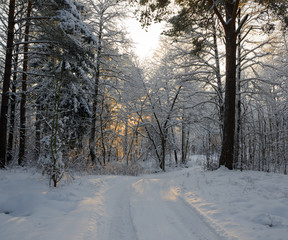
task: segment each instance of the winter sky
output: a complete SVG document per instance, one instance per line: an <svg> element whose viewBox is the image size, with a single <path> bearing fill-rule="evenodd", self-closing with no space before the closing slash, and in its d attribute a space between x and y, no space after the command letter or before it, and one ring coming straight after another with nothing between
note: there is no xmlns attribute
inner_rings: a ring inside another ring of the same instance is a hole
<svg viewBox="0 0 288 240"><path fill-rule="evenodd" d="M146 29L146 30L142 28L140 23L135 19L129 19L129 21L127 21L127 29L130 34L131 38L135 44L135 52L141 60L142 60L148 57L151 57L154 51L158 47L159 43L159 39L160 35L163 30L163 24L159 23L155 24L153 24Z"/></svg>

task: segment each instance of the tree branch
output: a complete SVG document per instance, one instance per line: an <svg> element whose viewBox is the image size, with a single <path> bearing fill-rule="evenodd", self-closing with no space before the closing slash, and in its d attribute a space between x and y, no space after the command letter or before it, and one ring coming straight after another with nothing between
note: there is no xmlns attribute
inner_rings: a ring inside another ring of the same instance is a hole
<svg viewBox="0 0 288 240"><path fill-rule="evenodd" d="M208 0L208 2L209 2L211 6L211 10L214 10L214 12L217 16L224 28L226 28L226 23L223 18L216 6L215 2L213 1L215 0Z"/></svg>
<svg viewBox="0 0 288 240"><path fill-rule="evenodd" d="M239 34L241 29L243 25L246 21L247 20L249 15L248 14L246 15L245 16L241 21L239 24L239 25L235 33L236 33L237 36Z"/></svg>
<svg viewBox="0 0 288 240"><path fill-rule="evenodd" d="M235 1L234 5L232 17L232 19L234 22L237 16L237 13L240 1L241 0L233 0L234 3Z"/></svg>

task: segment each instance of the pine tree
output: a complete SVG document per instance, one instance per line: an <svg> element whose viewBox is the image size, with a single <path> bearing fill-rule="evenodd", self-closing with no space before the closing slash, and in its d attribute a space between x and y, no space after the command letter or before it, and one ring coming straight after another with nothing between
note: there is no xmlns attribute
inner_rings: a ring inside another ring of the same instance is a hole
<svg viewBox="0 0 288 240"><path fill-rule="evenodd" d="M8 118L9 96L10 81L12 72L12 60L13 52L14 32L15 20L14 22L15 15L14 17L15 11L15 0L10 0L9 4L8 27L8 31L6 49L6 54L4 74L3 82L2 95L1 107L0 126L0 143L1 141L0 148L0 168L4 168L5 166L6 159L7 141L7 128Z"/></svg>

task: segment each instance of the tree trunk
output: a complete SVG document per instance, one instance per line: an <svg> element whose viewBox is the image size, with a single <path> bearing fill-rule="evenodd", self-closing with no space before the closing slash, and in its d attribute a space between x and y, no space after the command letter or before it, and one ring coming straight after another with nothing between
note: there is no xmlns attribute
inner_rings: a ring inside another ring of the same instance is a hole
<svg viewBox="0 0 288 240"><path fill-rule="evenodd" d="M9 127L8 145L7 148L7 156L6 163L7 165L12 161L13 155L12 153L13 149L14 136L15 120L16 101L16 84L14 81L12 84L12 89L11 87L12 92L10 108L10 112Z"/></svg>
<svg viewBox="0 0 288 240"><path fill-rule="evenodd" d="M18 165L23 166L24 162L25 147L26 135L26 101L27 81L28 60L28 52L29 48L28 43L29 39L30 25L29 21L27 20L25 28L24 47L23 65L22 86L22 90L20 108L20 135L19 150ZM26 16L28 20L29 19L31 14L32 6L32 2L28 0L27 12Z"/></svg>
<svg viewBox="0 0 288 240"><path fill-rule="evenodd" d="M129 162L128 145L128 127L127 112L125 115L125 123L124 136L124 140L123 153L124 161L126 161L126 165L128 166ZM133 140L132 141L133 143Z"/></svg>
<svg viewBox="0 0 288 240"><path fill-rule="evenodd" d="M96 122L97 111L98 99L99 86L100 76L100 64L102 48L101 43L102 45L102 34L103 28L102 23L102 19L99 23L98 42L97 52L96 61L95 76L94 89L93 102L92 113L92 117L90 129L90 134L89 143L90 155L92 164L96 164L96 155L95 142ZM102 17L103 17L103 12L101 16Z"/></svg>
<svg viewBox="0 0 288 240"><path fill-rule="evenodd" d="M39 105L37 105L35 127L35 160L39 160L38 159L40 155L41 147L41 113L40 113L42 109L41 108Z"/></svg>
<svg viewBox="0 0 288 240"><path fill-rule="evenodd" d="M10 110L9 129L8 143L7 150L7 156L6 163L7 165L12 161L13 153L12 155L13 148L14 136L15 120L16 100L16 87L17 79L18 59L18 54L16 54L14 62L14 69L13 80L11 84L11 90L12 94L11 97ZM17 53L19 49L19 45L16 45L16 47L15 52Z"/></svg>
<svg viewBox="0 0 288 240"><path fill-rule="evenodd" d="M5 166L6 157L7 137L7 120L9 100L9 93L10 81L12 69L12 64L14 33L14 28L15 24L14 20L15 8L15 0L10 0L9 5L8 28L7 42L6 51L5 66L3 82L2 102L1 106L0 127L0 168L4 168Z"/></svg>
<svg viewBox="0 0 288 240"><path fill-rule="evenodd" d="M239 5L240 0L230 0L225 3L226 20L225 22L223 18L217 9L214 10L221 22L224 28L225 32L225 36L226 44L225 48L226 52L226 81L225 98L224 103L225 105L223 123L223 136L221 153L219 161L219 166L224 165L229 169L233 169L234 151L235 120L235 109L236 87L236 54L237 46L236 42L237 38L237 33L241 27L240 25L237 30L235 26L237 10Z"/></svg>
<svg viewBox="0 0 288 240"><path fill-rule="evenodd" d="M236 165L238 169L240 168L241 164L241 159L239 158L240 150L240 143L241 123L241 69L241 42L241 35L239 32L238 39L238 43L237 54L238 52L237 59L237 68L236 87L236 122L235 120L236 127L235 138L234 157L234 168ZM241 11L239 10L238 19L238 21L239 25L241 21L240 19L241 15Z"/></svg>
<svg viewBox="0 0 288 240"><path fill-rule="evenodd" d="M182 164L186 164L187 162L187 156L188 144L189 132L187 135L186 123L184 121L184 116L182 117L181 134L181 162Z"/></svg>
<svg viewBox="0 0 288 240"><path fill-rule="evenodd" d="M229 169L233 169L234 149L234 143L235 121L235 108L236 86L236 40L235 27L235 23L231 21L226 27L226 37L225 35L226 43L226 80L225 99L224 122L223 135L223 139L221 153L220 157L219 164L225 166Z"/></svg>
<svg viewBox="0 0 288 240"><path fill-rule="evenodd" d="M99 82L100 74L100 54L101 48L99 45L97 53L96 66L95 80L94 89L93 103L92 114L91 126L90 131L90 135L89 144L91 160L92 164L95 164L96 162L96 155L95 142L96 122L97 109L98 101Z"/></svg>
<svg viewBox="0 0 288 240"><path fill-rule="evenodd" d="M220 60L218 48L217 37L217 32L215 24L216 24L214 18L212 27L213 33L213 43L215 58L215 63L216 67L215 71L216 71L217 86L217 90L219 109L219 119L221 124L220 127L220 134L222 134L223 129L223 125L224 107L223 94L223 90L220 67Z"/></svg>
<svg viewBox="0 0 288 240"><path fill-rule="evenodd" d="M101 144L102 148L102 163L100 164L106 165L106 148L104 131L105 126L103 125L105 124L103 120L103 117L104 107L105 109L104 104L104 98L102 98L101 105L101 112L99 117L100 125Z"/></svg>
<svg viewBox="0 0 288 240"><path fill-rule="evenodd" d="M161 158L160 167L164 172L165 170L166 154L166 142L167 134L163 135L165 136L161 136ZM164 131L166 131L165 129Z"/></svg>

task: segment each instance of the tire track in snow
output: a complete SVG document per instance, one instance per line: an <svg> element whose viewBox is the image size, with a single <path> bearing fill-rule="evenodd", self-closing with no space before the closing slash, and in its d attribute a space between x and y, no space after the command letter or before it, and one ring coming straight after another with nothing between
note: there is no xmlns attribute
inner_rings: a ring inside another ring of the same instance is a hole
<svg viewBox="0 0 288 240"><path fill-rule="evenodd" d="M202 216L200 216L198 212L191 206L181 197L177 197L177 201L168 201L167 203L172 210L173 210L175 215L179 221L187 231L191 233L195 236L197 240L220 240L222 239L212 227L204 220Z"/></svg>
<svg viewBox="0 0 288 240"><path fill-rule="evenodd" d="M133 221L131 213L130 198L130 187L132 179L129 177L122 177L117 179L120 180L105 194L106 216L105 226L102 228L102 232L99 239L104 240L136 240L138 239L135 227Z"/></svg>
<svg viewBox="0 0 288 240"><path fill-rule="evenodd" d="M161 239L170 240L218 240L222 239L211 226L201 218L197 212L177 194L177 189L171 187L165 180L155 179L141 179L133 184L134 191L132 195L133 218L137 231L139 240L163 240Z"/></svg>
<svg viewBox="0 0 288 240"><path fill-rule="evenodd" d="M107 183L101 179L96 179L94 180L90 180L90 181L87 187L92 191L95 192L93 196L85 199L82 202L83 205L89 208L88 212L90 212L87 220L86 227L81 233L79 237L76 237L76 239L87 240L93 240L98 239L98 234L103 227L105 223L104 224L105 216L105 201L104 196L107 191L109 187ZM79 221L83 221L83 219L79 219Z"/></svg>

